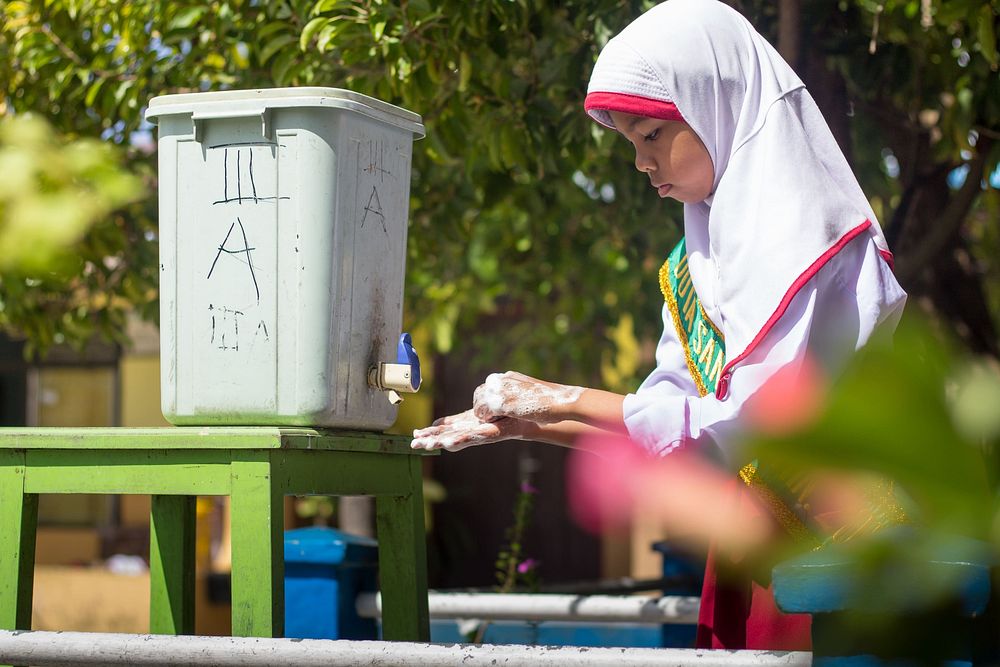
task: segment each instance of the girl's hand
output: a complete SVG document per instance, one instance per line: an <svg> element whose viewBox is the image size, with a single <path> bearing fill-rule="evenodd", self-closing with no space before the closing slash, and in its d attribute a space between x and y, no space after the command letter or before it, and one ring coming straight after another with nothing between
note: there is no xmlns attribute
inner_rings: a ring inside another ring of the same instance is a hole
<svg viewBox="0 0 1000 667"><path fill-rule="evenodd" d="M428 450L443 449L453 452L473 446L488 444L511 439L520 439L524 437L528 425L515 419L503 418L490 422L483 422L474 415L472 409L462 413L436 420L432 426L414 431L410 448Z"/></svg>
<svg viewBox="0 0 1000 667"><path fill-rule="evenodd" d="M585 388L545 382L516 372L509 371L502 374L490 374L485 382L475 390L473 402L473 414L482 422L489 422L502 418L512 418L542 424L558 422L573 417L572 410L574 404L583 392Z"/></svg>

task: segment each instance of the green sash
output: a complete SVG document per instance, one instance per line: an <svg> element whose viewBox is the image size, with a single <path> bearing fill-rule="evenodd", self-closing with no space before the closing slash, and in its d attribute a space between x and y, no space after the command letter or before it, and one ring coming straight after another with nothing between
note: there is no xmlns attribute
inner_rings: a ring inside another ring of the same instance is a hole
<svg viewBox="0 0 1000 667"><path fill-rule="evenodd" d="M723 335L707 316L694 289L689 270L685 239L682 238L661 268L659 274L659 283L685 354L688 368L701 396L714 392L725 363L725 344Z"/></svg>

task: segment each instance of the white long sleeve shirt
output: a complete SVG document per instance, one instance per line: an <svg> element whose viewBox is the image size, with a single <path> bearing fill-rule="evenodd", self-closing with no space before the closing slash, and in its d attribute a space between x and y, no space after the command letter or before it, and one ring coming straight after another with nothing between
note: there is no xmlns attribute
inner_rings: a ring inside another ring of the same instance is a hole
<svg viewBox="0 0 1000 667"><path fill-rule="evenodd" d="M779 369L809 356L829 374L836 374L853 353L867 343L877 331L891 333L902 313L906 297L872 239L866 234L854 240L830 259L796 295L787 311L752 354L734 370L728 397L719 401L713 393L701 397L686 365L684 350L665 305L663 311L664 330L656 351L657 366L634 393L626 396L623 408L624 421L632 439L653 453L665 455L687 440L707 437L717 445L723 458L740 429L740 414L747 400ZM711 315L715 304L704 304ZM766 271L766 262L761 262L761 270Z"/></svg>

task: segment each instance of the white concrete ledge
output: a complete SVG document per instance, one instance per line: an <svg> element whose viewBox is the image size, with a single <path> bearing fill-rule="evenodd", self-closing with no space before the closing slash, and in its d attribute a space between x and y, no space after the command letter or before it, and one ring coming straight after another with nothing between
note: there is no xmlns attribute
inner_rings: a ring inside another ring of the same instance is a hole
<svg viewBox="0 0 1000 667"><path fill-rule="evenodd" d="M0 631L0 663L41 667L92 667L118 665L142 667L163 667L177 665L232 667L291 665L298 667L386 667L392 665L415 667L545 666L586 667L627 665L631 667L715 667L760 666L805 667L811 664L811 654L806 652L733 651L683 649L541 647L511 645L426 644L398 642L211 637L28 631Z"/></svg>
<svg viewBox="0 0 1000 667"><path fill-rule="evenodd" d="M629 596L586 596L555 594L492 594L470 593L431 593L428 597L430 618L435 619L457 619L639 623L650 624L696 624L700 603L700 597L667 596L656 598ZM360 616L370 618L381 617L381 600L378 593L360 594L356 601L356 610Z"/></svg>

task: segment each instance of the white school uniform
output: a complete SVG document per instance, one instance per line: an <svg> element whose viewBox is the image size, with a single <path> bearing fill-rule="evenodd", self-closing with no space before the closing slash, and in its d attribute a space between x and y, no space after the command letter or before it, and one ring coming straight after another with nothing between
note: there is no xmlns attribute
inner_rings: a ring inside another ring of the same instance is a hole
<svg viewBox="0 0 1000 667"><path fill-rule="evenodd" d="M800 362L807 354L833 377L845 361L878 331L891 331L901 315L906 297L873 242L868 237L859 237L834 256L796 295L783 317L733 375L728 397L720 401L715 394L700 396L685 361L685 354L666 306L663 310L664 329L656 350L656 367L634 393L626 396L623 408L625 424L632 439L655 454L666 454L692 439L708 440L719 446L719 453L725 458L731 444L739 441L740 417L747 400L780 368ZM746 461L730 460L732 466L742 465Z"/></svg>

